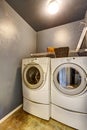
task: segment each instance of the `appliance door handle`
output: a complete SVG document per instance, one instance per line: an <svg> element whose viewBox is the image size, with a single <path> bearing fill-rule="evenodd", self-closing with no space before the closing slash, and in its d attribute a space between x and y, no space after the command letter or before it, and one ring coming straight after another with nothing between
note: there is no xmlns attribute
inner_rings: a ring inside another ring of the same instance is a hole
<svg viewBox="0 0 87 130"><path fill-rule="evenodd" d="M86 84L87 82L87 76L86 78Z"/></svg>
<svg viewBox="0 0 87 130"><path fill-rule="evenodd" d="M87 77L85 78L86 84L87 86Z"/></svg>

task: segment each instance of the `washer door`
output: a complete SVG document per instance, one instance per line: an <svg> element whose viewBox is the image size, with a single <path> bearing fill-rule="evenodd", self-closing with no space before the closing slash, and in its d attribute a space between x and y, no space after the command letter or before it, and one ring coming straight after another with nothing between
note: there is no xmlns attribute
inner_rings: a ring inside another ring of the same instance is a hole
<svg viewBox="0 0 87 130"><path fill-rule="evenodd" d="M36 89L42 86L40 85L43 83L44 77L43 75L44 73L40 65L33 63L32 64L28 64L25 68L24 70L23 77L25 83L28 88L32 89Z"/></svg>
<svg viewBox="0 0 87 130"><path fill-rule="evenodd" d="M53 80L56 87L59 91L67 95L76 95L80 94L85 91L86 87L86 81L87 83L86 79L87 81L86 73L81 67L75 64L70 63L68 64L63 64L57 67L54 72L53 75Z"/></svg>

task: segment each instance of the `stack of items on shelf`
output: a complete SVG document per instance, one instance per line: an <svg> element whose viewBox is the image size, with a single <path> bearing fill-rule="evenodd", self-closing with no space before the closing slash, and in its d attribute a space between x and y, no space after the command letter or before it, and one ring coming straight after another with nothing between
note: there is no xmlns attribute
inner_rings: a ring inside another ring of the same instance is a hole
<svg viewBox="0 0 87 130"><path fill-rule="evenodd" d="M68 57L69 51L69 47L62 47L56 48L52 47L48 47L47 50L47 52L40 53L36 53L32 54L31 55L32 58L37 57L46 57L55 58Z"/></svg>

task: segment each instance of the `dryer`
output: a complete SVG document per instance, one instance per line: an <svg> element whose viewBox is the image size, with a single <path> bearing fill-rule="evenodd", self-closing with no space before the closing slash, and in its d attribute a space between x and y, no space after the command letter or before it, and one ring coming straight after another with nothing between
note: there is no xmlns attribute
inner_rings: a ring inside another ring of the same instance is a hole
<svg viewBox="0 0 87 130"><path fill-rule="evenodd" d="M56 58L51 59L51 116L52 118L64 123L70 126L80 130L85 130L87 127L87 57L68 57L66 58Z"/></svg>
<svg viewBox="0 0 87 130"><path fill-rule="evenodd" d="M23 94L23 109L29 113L41 118L48 120L49 120L50 116L50 58L46 57L41 57L43 58L31 58L23 59L22 62L22 78Z"/></svg>

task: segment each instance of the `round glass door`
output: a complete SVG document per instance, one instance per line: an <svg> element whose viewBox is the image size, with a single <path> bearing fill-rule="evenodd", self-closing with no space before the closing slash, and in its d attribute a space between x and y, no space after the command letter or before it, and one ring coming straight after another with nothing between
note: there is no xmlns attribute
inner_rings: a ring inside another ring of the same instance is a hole
<svg viewBox="0 0 87 130"><path fill-rule="evenodd" d="M29 87L31 89L35 89L40 87L43 82L43 71L41 67L39 66L41 65L36 64L32 65L34 64L30 65L32 64L28 64L25 69L24 72L24 81L27 87Z"/></svg>
<svg viewBox="0 0 87 130"><path fill-rule="evenodd" d="M55 85L59 91L60 91L65 94L70 95L76 95L81 93L85 90L86 86L86 74L84 70L79 66L75 64L63 64L59 66L59 68L58 66L54 72L53 77L53 78Z"/></svg>

